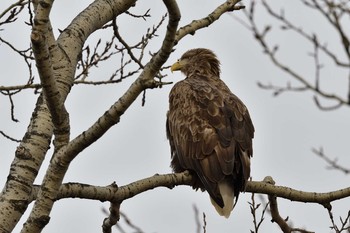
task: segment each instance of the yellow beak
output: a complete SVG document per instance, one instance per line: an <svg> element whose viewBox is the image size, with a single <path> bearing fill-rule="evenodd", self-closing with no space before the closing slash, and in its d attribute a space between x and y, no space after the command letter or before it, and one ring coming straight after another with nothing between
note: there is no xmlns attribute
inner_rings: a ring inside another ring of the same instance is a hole
<svg viewBox="0 0 350 233"><path fill-rule="evenodd" d="M179 61L176 62L172 65L170 69L171 69L171 72L179 70L181 70L182 66L181 62Z"/></svg>

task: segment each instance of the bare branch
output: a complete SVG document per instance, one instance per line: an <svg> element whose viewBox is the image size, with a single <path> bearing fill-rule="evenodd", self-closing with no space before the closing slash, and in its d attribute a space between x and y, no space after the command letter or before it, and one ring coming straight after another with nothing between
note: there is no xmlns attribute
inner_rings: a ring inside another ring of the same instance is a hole
<svg viewBox="0 0 350 233"><path fill-rule="evenodd" d="M350 211L348 211L347 215L344 221L342 218L343 217L340 217L341 227L338 227L335 222L334 219L333 214L331 210L332 209L327 209L328 211L329 217L331 221L332 225L333 226L329 227L335 231L335 233L340 233L344 231L345 232L349 232L350 228Z"/></svg>
<svg viewBox="0 0 350 233"><path fill-rule="evenodd" d="M6 96L8 96L10 104L11 108L10 106L11 119L12 121L17 123L18 121L19 123L19 120L15 118L14 109L14 103L12 97L12 96L20 91L21 90L17 90L13 92L11 92L8 90L2 91L4 90L0 90L0 93Z"/></svg>
<svg viewBox="0 0 350 233"><path fill-rule="evenodd" d="M112 231L112 226L113 226L119 221L120 217L120 203L118 202L111 202L109 210L110 213L108 217L104 219L102 226L103 233L111 233Z"/></svg>
<svg viewBox="0 0 350 233"><path fill-rule="evenodd" d="M6 14L10 12L9 16L3 21L0 21L0 25L11 23L17 20L17 17L21 12L24 8L27 3L28 5L28 1L22 0L18 0L18 1L12 4L5 9L4 9L2 13L0 13L0 19L2 19Z"/></svg>
<svg viewBox="0 0 350 233"><path fill-rule="evenodd" d="M159 187L166 187L171 189L178 185L190 185L192 181L192 176L186 171L182 173L159 175L159 174L143 179L139 180L123 186L118 186L114 183L110 185L104 187L85 184L77 183L70 183L62 184L55 200L58 200L66 198L80 198L94 200L116 202L121 202L131 198L144 192ZM33 188L30 202L36 199L39 191L40 187L35 185Z"/></svg>
<svg viewBox="0 0 350 233"><path fill-rule="evenodd" d="M332 159L324 153L324 151L322 147L318 148L320 149L312 148L312 152L318 156L325 161L328 165L327 169L334 169L343 172L344 174L348 174L350 173L350 169L344 167L338 164L338 159L336 158Z"/></svg>
<svg viewBox="0 0 350 233"><path fill-rule="evenodd" d="M326 4L327 8L328 6L328 11L325 11L321 5L316 0L312 0L312 7L318 10L329 22L335 29L338 33L342 42L343 47L349 61L350 61L350 44L349 39L345 33L339 21L340 21L341 14L339 15L335 10L334 5ZM311 5L310 3L309 6Z"/></svg>
<svg viewBox="0 0 350 233"><path fill-rule="evenodd" d="M61 116L61 112L62 104L61 97L54 76L50 56L47 45L46 39L44 35L34 30L33 31L31 37L32 41L33 49L34 54L36 58L36 62L45 96L48 106L52 115L54 124L57 126L63 120L60 120Z"/></svg>
<svg viewBox="0 0 350 233"><path fill-rule="evenodd" d="M124 47L127 51L127 52L133 61L137 64L138 64L141 69L145 68L144 67L144 66L141 62L140 58L136 58L132 51L132 49L122 37L119 33L118 27L116 21L116 19L113 19L112 25L113 23L113 28L114 34L115 36ZM143 45L142 47L144 47Z"/></svg>
<svg viewBox="0 0 350 233"><path fill-rule="evenodd" d="M204 233L208 232L206 230L207 226L206 215L204 211L203 213L203 233Z"/></svg>
<svg viewBox="0 0 350 233"><path fill-rule="evenodd" d="M6 133L1 130L0 129L0 134L4 136L6 138L10 140L18 143L22 141L20 140L19 140L7 135Z"/></svg>
<svg viewBox="0 0 350 233"><path fill-rule="evenodd" d="M283 23L282 30L291 29L311 42L314 47L314 51L313 55L315 62L315 83L313 84L300 74L288 66L284 64L277 58L276 54L278 50L278 45L271 46L267 43L266 38L267 33L270 31L271 27L266 25L263 30L259 30L256 24L256 20L254 16L255 12L255 1L252 2L249 10L244 11L250 25L243 24L251 30L255 38L259 43L263 49L265 54L269 57L273 64L280 69L301 83L303 86L296 88L291 88L287 86L286 88L276 88L272 86L266 86L271 89L275 90L275 94L279 94L284 91L288 90L298 91L311 90L318 96L335 101L335 105L331 107L322 107L316 96L315 101L316 105L322 110L335 109L342 105L350 105L350 98L346 99L341 97L337 94L329 93L320 89L320 70L322 67L318 59L318 50L322 51L334 59L339 66L350 67L350 62L342 63L328 50L326 46L321 45L315 35L310 36L301 29L295 26L286 19L283 12L281 13L277 13L271 9L265 0L263 0L262 3L268 13L276 19ZM349 88L349 94L350 92L350 86Z"/></svg>
<svg viewBox="0 0 350 233"><path fill-rule="evenodd" d="M29 75L28 79L27 84L23 85L13 86L8 87L2 86L0 86L0 90L3 95L4 93L3 91L9 95L13 95L18 93L22 90L31 87L33 84L34 78L32 68L32 63L34 59L32 49L30 48L22 50L18 49L13 45L11 43L0 37L0 41L6 45L13 51L23 58L23 59L26 64L28 71ZM10 93L9 91L15 91Z"/></svg>
<svg viewBox="0 0 350 233"><path fill-rule="evenodd" d="M304 31L301 27L296 26L286 18L283 14L279 14L272 9L267 3L266 1L263 1L263 5L269 14L283 24L282 29L283 30L291 30L295 32L301 36L312 44L317 44L320 49L332 59L335 63L337 65L341 67L345 67L345 68L350 66L350 61L345 62L340 60L337 55L327 48L327 45L319 42L317 36L314 34L309 34Z"/></svg>
<svg viewBox="0 0 350 233"><path fill-rule="evenodd" d="M198 208L194 203L193 205L194 215L195 219L196 231L197 233L201 233L201 226L200 219L199 215L200 216Z"/></svg>
<svg viewBox="0 0 350 233"><path fill-rule="evenodd" d="M27 208L30 201L28 201L30 197L33 183L38 173L38 170L41 164L44 159L50 144L53 131L51 121L48 120L49 111L44 103L43 96L39 95L34 111L33 111L31 120L26 133L23 137L20 144L17 148L15 154L5 186L1 193L0 208L2 210L2 214L0 215L1 223L6 222L6 225L1 225L2 229L6 229L5 232L11 232L22 215ZM20 180L18 180L19 174L26 174L26 176ZM16 200L22 200L14 206L13 203ZM14 197L13 193L15 189L16 194ZM13 219L13 221L6 221L9 219ZM35 146L33 146L33 142L35 142Z"/></svg>
<svg viewBox="0 0 350 233"><path fill-rule="evenodd" d="M292 86L290 82L287 83L286 86L276 86L270 83L271 84L264 84L260 82L257 82L258 87L259 87L266 90L272 90L274 96L277 96L285 92L291 91L294 92L299 92L306 91L309 89L303 86L299 87L296 87Z"/></svg>
<svg viewBox="0 0 350 233"><path fill-rule="evenodd" d="M125 213L121 212L120 214L123 219L125 220L126 224L138 233L144 233L144 232L141 228L137 226L133 223L132 222Z"/></svg>
<svg viewBox="0 0 350 233"><path fill-rule="evenodd" d="M297 232L308 233L312 233L312 232L304 230L305 229L294 228L290 227L287 222L288 221L288 217L285 219L284 219L280 216L278 208L277 199L276 195L273 195L269 194L268 197L269 201L270 211L272 219L271 221L277 223L278 225L284 233L289 233L297 231ZM264 182L269 183L267 184L275 185L275 183L271 177L265 177L263 181Z"/></svg>
<svg viewBox="0 0 350 233"><path fill-rule="evenodd" d="M326 207L329 206L330 202L344 198L350 195L350 188L346 188L331 192L325 193L306 192L298 190L293 189L288 187L272 185L267 183L262 182L250 181L247 185L246 192L263 193L261 194L273 195L293 201L303 202L316 203L320 204Z"/></svg>
<svg viewBox="0 0 350 233"><path fill-rule="evenodd" d="M277 223L278 225L284 233L291 233L292 231L291 227L287 224L288 217L287 219L284 219L280 216L277 203L277 199L275 196L271 195L269 195L269 202L271 214L272 220L270 221Z"/></svg>
<svg viewBox="0 0 350 233"><path fill-rule="evenodd" d="M73 183L62 184L55 200L66 198L80 198L103 201L118 202L131 198L146 191L159 187L166 187L171 189L176 186L181 185L191 185L192 179L191 175L187 172L173 174L157 175L134 182L123 186L117 187L114 185L103 187L85 184ZM245 192L256 193L271 195L293 201L307 203L316 203L328 208L329 208L331 202L345 198L350 197L350 187L338 190L323 193L309 192L298 190L283 186L274 185L265 181L248 181ZM34 186L32 191L31 202L35 199L39 189L39 186ZM263 180L271 180L271 177L267 177Z"/></svg>
<svg viewBox="0 0 350 233"><path fill-rule="evenodd" d="M22 57L27 60L34 60L34 57L33 57L31 48L26 49L24 50L20 50L16 48L10 43L4 39L0 37L0 41L8 46L15 52Z"/></svg>
<svg viewBox="0 0 350 233"><path fill-rule="evenodd" d="M36 13L34 19L34 23L31 35L31 40L37 68L38 70L47 106L51 114L51 119L54 125L54 130L55 138L54 142L55 150L58 150L69 141L69 133L70 128L68 114L64 105L64 99L57 83L60 81L60 75L58 69L54 69L52 58L57 55L62 55L62 51L58 50L58 46L53 34L49 17L53 1L54 0L48 0L44 1L41 1L36 8Z"/></svg>
<svg viewBox="0 0 350 233"><path fill-rule="evenodd" d="M261 225L265 218L264 217L266 211L269 203L265 204L265 206L264 206L259 220L258 221L257 211L261 205L262 203L255 204L255 193L252 193L251 198L251 202L248 202L250 207L251 213L253 217L253 222L254 230L250 230L251 233L258 233Z"/></svg>
<svg viewBox="0 0 350 233"><path fill-rule="evenodd" d="M128 11L124 12L131 16L135 18L143 18L141 19L146 20L147 17L148 19L151 15L150 14L150 9L148 9L145 13L141 15L137 15L132 13Z"/></svg>
<svg viewBox="0 0 350 233"><path fill-rule="evenodd" d="M79 153L98 139L109 129L114 125L119 122L120 117L129 107L135 100L141 92L147 88L155 87L156 85L153 78L167 59L172 50L177 26L180 19L180 12L175 0L163 0L168 10L169 20L167 30L163 43L159 51L145 67L139 78L132 84L128 90L110 109L106 111L104 115L99 118L95 124L57 151L55 151L45 175L42 186L46 188L40 190L38 194L38 199L35 203L30 215L21 232L32 232L30 231L40 232L48 222L50 213L54 202L53 199L56 197L70 163Z"/></svg>
<svg viewBox="0 0 350 233"><path fill-rule="evenodd" d="M198 20L193 20L191 23L180 28L176 34L175 44L176 44L185 36L189 34L194 35L196 31L202 28L207 27L220 18L224 13L236 10L239 10L244 8L244 6L237 6L235 5L241 1L242 0L228 0L219 6L211 13L206 17Z"/></svg>
<svg viewBox="0 0 350 233"><path fill-rule="evenodd" d="M61 186L56 200L66 198L80 198L103 201L109 201L115 203L120 203L144 192L159 187L166 187L171 189L178 185L192 185L192 177L189 172L185 171L186 172L173 174L157 175L147 178L119 187L114 183L105 187L94 186L85 184L75 183L66 183ZM305 191L296 190L286 187L274 185L274 180L270 177L266 177L263 182L252 181L248 181L246 192L266 194L269 196L269 202L272 220L279 224L282 229L286 232L298 232L309 233L311 232L303 229L290 227L287 223L288 218L284 220L279 214L277 202L277 197L288 199L292 201L315 203L321 204L329 210L331 209L330 203L336 200L349 197L350 195L350 188L347 188L326 193L304 192ZM35 199L39 189L39 186L34 186L32 192L32 199L31 201ZM342 229L347 229L346 224L349 219L348 215L345 220L341 219ZM256 224L258 229L263 220L264 212L266 211L267 203L262 214L261 220ZM205 233L206 224L205 215L203 215L203 227ZM254 211L259 208L259 205L255 205ZM255 233L258 233L257 228Z"/></svg>
<svg viewBox="0 0 350 233"><path fill-rule="evenodd" d="M313 98L314 101L317 107L321 110L326 111L330 111L338 109L342 106L343 106L343 103L340 102L336 104L329 106L323 106L320 102L318 96L315 95Z"/></svg>
<svg viewBox="0 0 350 233"><path fill-rule="evenodd" d="M77 70L81 70L80 74L76 75L75 80L75 81L79 79L79 81L84 82L88 76L89 72L89 70L93 67L97 67L101 62L109 60L112 56L118 53L118 51L112 51L115 38L114 35L110 40L105 43L105 46L100 54L98 51L99 50L101 43L101 39L99 39L94 48L92 52L91 51L90 47L88 44L82 51L82 53L80 61L77 66Z"/></svg>

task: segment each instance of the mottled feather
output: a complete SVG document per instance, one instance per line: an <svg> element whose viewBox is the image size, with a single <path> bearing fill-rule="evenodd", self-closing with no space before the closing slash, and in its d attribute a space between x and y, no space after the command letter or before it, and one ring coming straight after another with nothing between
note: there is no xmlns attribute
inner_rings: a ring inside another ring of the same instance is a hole
<svg viewBox="0 0 350 233"><path fill-rule="evenodd" d="M226 190L232 188L235 198L238 198L239 192L244 191L246 183L250 175L250 158L253 154L252 143L254 128L247 109L241 100L233 94L220 78L220 71L219 62L214 54L208 49L193 49L185 53L178 62L181 70L187 78L175 84L170 93L166 127L171 149L171 166L175 172L181 172L188 169L196 177L192 186L196 189L206 190L217 205L219 209L224 207L224 201L220 190ZM219 188L219 183L225 184ZM229 213L222 213L227 217ZM231 211L233 207L227 207Z"/></svg>

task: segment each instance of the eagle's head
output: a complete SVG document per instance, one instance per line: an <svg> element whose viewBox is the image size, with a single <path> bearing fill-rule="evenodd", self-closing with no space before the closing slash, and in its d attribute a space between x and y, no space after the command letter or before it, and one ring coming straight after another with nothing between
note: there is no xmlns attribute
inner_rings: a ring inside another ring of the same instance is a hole
<svg viewBox="0 0 350 233"><path fill-rule="evenodd" d="M189 50L183 54L179 60L171 66L171 71L179 70L183 73L188 77L192 74L196 74L211 75L219 77L220 73L220 63L215 54L211 50L202 48L193 49Z"/></svg>

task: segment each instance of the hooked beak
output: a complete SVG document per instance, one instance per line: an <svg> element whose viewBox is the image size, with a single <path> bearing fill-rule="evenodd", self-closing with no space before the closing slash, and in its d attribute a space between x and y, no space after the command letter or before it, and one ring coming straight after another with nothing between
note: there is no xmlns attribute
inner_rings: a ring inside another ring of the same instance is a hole
<svg viewBox="0 0 350 233"><path fill-rule="evenodd" d="M171 72L179 70L181 70L182 66L181 61L179 60L173 64L170 69L171 71Z"/></svg>

